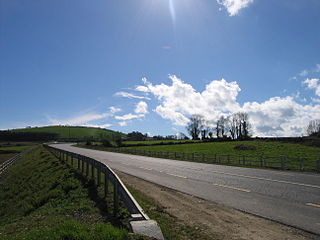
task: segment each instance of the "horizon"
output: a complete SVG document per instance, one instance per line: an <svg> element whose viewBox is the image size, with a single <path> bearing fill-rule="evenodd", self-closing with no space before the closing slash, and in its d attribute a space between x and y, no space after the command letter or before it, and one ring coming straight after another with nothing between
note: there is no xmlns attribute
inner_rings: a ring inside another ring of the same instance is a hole
<svg viewBox="0 0 320 240"><path fill-rule="evenodd" d="M56 1L52 2L11 0L0 3L0 85L1 91L0 112L0 130L58 125L97 127L125 133L137 131L151 135L174 135L179 132L187 133L185 127L191 114L201 114L213 125L220 116L227 116L240 111L248 113L253 136L266 137L288 137L305 135L308 122L320 118L320 31L316 29L320 24L320 2L316 0L305 1L301 0L264 1L258 0L189 0L154 0L98 1Z"/></svg>

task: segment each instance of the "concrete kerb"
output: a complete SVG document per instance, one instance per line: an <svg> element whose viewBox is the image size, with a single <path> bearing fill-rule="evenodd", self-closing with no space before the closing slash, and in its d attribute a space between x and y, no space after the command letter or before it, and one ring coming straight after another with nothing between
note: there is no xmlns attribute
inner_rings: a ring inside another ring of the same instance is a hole
<svg viewBox="0 0 320 240"><path fill-rule="evenodd" d="M164 240L164 237L161 230L156 221L152 220L148 219L150 220L135 221L131 221L130 224L131 228L134 233L148 236L160 240Z"/></svg>

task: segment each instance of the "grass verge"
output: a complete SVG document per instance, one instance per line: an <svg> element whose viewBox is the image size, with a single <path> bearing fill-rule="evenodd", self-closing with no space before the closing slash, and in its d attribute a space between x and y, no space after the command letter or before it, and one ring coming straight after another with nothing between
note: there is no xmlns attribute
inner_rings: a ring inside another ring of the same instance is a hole
<svg viewBox="0 0 320 240"><path fill-rule="evenodd" d="M74 170L61 162L50 153L42 147L38 147L22 157L23 158L11 167L4 173L0 175L0 239L75 239L79 240L94 239L143 239L142 237L134 235L128 233L117 219L113 219L108 212L108 208L102 208L108 203L102 202L105 200L98 197L98 191L93 184L92 181L88 181L82 177ZM117 225L118 227L111 226L110 222Z"/></svg>

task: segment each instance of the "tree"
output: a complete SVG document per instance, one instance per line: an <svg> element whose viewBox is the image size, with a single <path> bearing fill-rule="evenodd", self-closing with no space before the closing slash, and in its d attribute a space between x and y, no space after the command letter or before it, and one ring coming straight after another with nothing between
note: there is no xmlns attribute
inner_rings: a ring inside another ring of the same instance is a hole
<svg viewBox="0 0 320 240"><path fill-rule="evenodd" d="M308 125L307 128L307 134L310 136L318 136L316 135L320 136L320 119L315 119L317 120L311 120Z"/></svg>
<svg viewBox="0 0 320 240"><path fill-rule="evenodd" d="M249 121L249 117L247 113L245 112L237 112L239 113L235 113L234 115L236 123L236 138L239 139L248 139L249 137L249 130L251 125L250 125Z"/></svg>
<svg viewBox="0 0 320 240"><path fill-rule="evenodd" d="M190 117L190 120L186 128L188 132L191 136L193 140L195 140L199 139L199 135L203 129L204 127L204 117L201 115L195 114Z"/></svg>
<svg viewBox="0 0 320 240"><path fill-rule="evenodd" d="M220 116L219 120L217 121L215 131L216 129L216 134L217 138L224 138L226 136L228 129L228 118L223 116Z"/></svg>

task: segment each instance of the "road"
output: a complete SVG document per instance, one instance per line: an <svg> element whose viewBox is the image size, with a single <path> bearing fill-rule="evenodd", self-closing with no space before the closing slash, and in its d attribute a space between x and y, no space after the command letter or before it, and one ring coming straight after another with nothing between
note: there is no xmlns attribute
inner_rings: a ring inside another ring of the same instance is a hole
<svg viewBox="0 0 320 240"><path fill-rule="evenodd" d="M227 206L305 230L320 235L320 174L245 168L171 160L133 155L99 151L74 147L69 144L55 144L54 147L80 154L96 159L119 171L189 194L211 201L223 204Z"/></svg>

